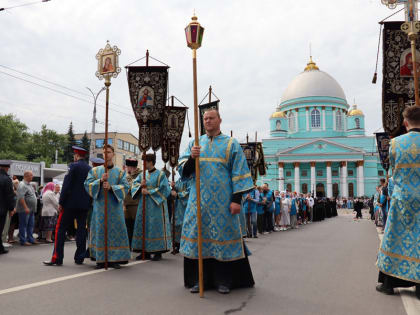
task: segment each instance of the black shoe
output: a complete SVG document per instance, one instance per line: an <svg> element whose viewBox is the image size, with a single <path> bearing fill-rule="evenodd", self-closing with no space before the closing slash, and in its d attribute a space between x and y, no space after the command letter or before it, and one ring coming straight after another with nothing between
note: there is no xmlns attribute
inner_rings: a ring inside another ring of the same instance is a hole
<svg viewBox="0 0 420 315"><path fill-rule="evenodd" d="M379 292L383 293L387 295L393 295L394 293L394 292L393 288L386 288L383 284L379 284L376 286L376 290Z"/></svg>
<svg viewBox="0 0 420 315"><path fill-rule="evenodd" d="M418 285L416 285L416 291L415 291L417 299L419 299L420 301L420 284Z"/></svg>
<svg viewBox="0 0 420 315"><path fill-rule="evenodd" d="M103 263L97 263L95 267L95 269L103 269L105 266L105 264Z"/></svg>
<svg viewBox="0 0 420 315"><path fill-rule="evenodd" d="M63 263L61 262L45 261L42 263L46 266L62 266Z"/></svg>
<svg viewBox="0 0 420 315"><path fill-rule="evenodd" d="M194 286L190 288L190 293L199 293L199 284L195 284Z"/></svg>
<svg viewBox="0 0 420 315"><path fill-rule="evenodd" d="M254 235L254 238L258 238L258 236L256 235Z"/></svg>
<svg viewBox="0 0 420 315"><path fill-rule="evenodd" d="M219 285L217 289L218 292L222 294L226 294L230 293L230 289L227 287L223 285Z"/></svg>
<svg viewBox="0 0 420 315"><path fill-rule="evenodd" d="M150 260L155 261L160 261L162 258L162 254L160 253L156 254L154 254L153 258Z"/></svg>
<svg viewBox="0 0 420 315"><path fill-rule="evenodd" d="M84 264L83 263L83 260L75 260L75 264L80 265Z"/></svg>
<svg viewBox="0 0 420 315"><path fill-rule="evenodd" d="M150 260L150 256L151 257L149 253L145 253L145 260ZM134 259L138 260L142 260L142 253L139 254L141 255L139 255Z"/></svg>
<svg viewBox="0 0 420 315"><path fill-rule="evenodd" d="M109 266L111 268L117 269L121 269L122 268L119 263L110 263Z"/></svg>
<svg viewBox="0 0 420 315"><path fill-rule="evenodd" d="M0 251L0 255L3 254L7 254L9 251L6 249L4 249Z"/></svg>

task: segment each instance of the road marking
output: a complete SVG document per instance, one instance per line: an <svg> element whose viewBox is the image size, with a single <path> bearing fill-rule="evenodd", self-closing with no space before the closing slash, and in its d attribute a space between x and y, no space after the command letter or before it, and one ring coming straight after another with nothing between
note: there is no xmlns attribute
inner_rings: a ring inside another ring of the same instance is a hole
<svg viewBox="0 0 420 315"><path fill-rule="evenodd" d="M87 276L100 273L109 271L113 269L114 268L111 268L107 270L103 269L94 270L75 274L56 278L48 280L33 283L14 287L2 290L0 290L0 295L17 292L32 288L37 287L43 286L55 283L73 279ZM143 260L145 261L137 261L129 263L125 266L130 266L148 262L148 260ZM54 267L57 268L61 268L59 267Z"/></svg>
<svg viewBox="0 0 420 315"><path fill-rule="evenodd" d="M410 287L412 288L396 288L395 290L400 296L402 300L407 315L418 315L420 312L420 302L415 295L415 287ZM383 234L381 233L382 229L378 227L377 228L378 236L381 244L383 238Z"/></svg>

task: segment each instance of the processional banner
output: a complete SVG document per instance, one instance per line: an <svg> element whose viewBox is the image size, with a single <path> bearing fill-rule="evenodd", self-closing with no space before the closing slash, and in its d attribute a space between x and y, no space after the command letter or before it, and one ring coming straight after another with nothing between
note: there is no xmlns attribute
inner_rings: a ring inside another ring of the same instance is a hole
<svg viewBox="0 0 420 315"><path fill-rule="evenodd" d="M258 178L258 174L262 176L266 175L266 167L265 162L264 155L261 142L248 142L246 143L242 143L240 144L244 153L249 168L254 182L255 183Z"/></svg>
<svg viewBox="0 0 420 315"><path fill-rule="evenodd" d="M389 158L389 154L390 138L387 132L382 132L380 133L376 133L376 136L377 146L379 154L382 167L388 172L389 167L390 165Z"/></svg>
<svg viewBox="0 0 420 315"><path fill-rule="evenodd" d="M204 122L203 118L205 111L212 109L216 109L219 110L219 100L216 101L204 104L199 105L200 123L200 135L204 135L205 133Z"/></svg>
<svg viewBox="0 0 420 315"><path fill-rule="evenodd" d="M177 164L179 156L179 150L184 127L185 120L187 111L187 107L166 106L165 111L164 109L163 124L164 128L163 132L162 149L162 159L165 163L169 162L170 166L174 168Z"/></svg>
<svg viewBox="0 0 420 315"><path fill-rule="evenodd" d="M401 25L405 22L384 22L383 41L383 74L382 91L383 95L382 100L382 114L383 128L391 137L395 137L406 132L402 123L403 121L402 113L406 106L411 106L415 104L414 89L414 82L411 46L406 33L401 30ZM416 40L416 55L417 61L420 62L420 43ZM418 75L420 70L420 64L418 63Z"/></svg>
<svg viewBox="0 0 420 315"><path fill-rule="evenodd" d="M127 76L130 98L132 106L139 128L139 147L141 151L145 152L151 148L156 151L161 147L164 129L163 125L165 107L167 98L168 72L169 67L165 66L153 66L149 67L137 66L127 66Z"/></svg>

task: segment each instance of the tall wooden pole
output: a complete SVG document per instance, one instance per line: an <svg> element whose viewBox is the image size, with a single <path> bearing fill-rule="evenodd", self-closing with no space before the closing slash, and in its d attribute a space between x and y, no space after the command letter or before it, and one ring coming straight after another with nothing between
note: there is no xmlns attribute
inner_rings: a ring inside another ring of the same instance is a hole
<svg viewBox="0 0 420 315"><path fill-rule="evenodd" d="M209 87L209 104L211 102L212 90L211 84Z"/></svg>
<svg viewBox="0 0 420 315"><path fill-rule="evenodd" d="M172 207L172 254L177 254L177 252L175 248L175 229L176 225L175 212L175 199L172 195L171 201ZM171 179L174 184L175 181L175 174L173 166L172 169L172 175ZM173 108L174 104L174 97L172 94L171 99L171 105ZM171 189L176 192L175 186Z"/></svg>
<svg viewBox="0 0 420 315"><path fill-rule="evenodd" d="M203 269L202 244L202 239L201 204L200 181L200 161L199 157L195 159L195 166L196 188L197 221L198 239L198 248L199 282L199 289L200 297L204 297ZM199 147L199 128L198 123L199 119L198 106L197 83L197 66L196 49L193 49L193 78L194 100L194 128L195 138L194 145Z"/></svg>
<svg viewBox="0 0 420 315"><path fill-rule="evenodd" d="M108 149L107 144L108 146L108 128L109 106L109 87L111 84L109 75L107 76L105 81L106 91L106 103L105 126L105 143L104 147L105 147L104 153L105 161L104 160L105 173L108 174L108 155L107 153ZM108 210L108 191L104 190L104 242L105 260L105 264L104 266L107 271L108 267Z"/></svg>
<svg viewBox="0 0 420 315"><path fill-rule="evenodd" d="M409 37L411 44L412 59L413 65L414 86L415 96L415 104L416 106L420 106L419 95L419 87L418 72L416 53L416 40L417 34L413 33L409 33ZM413 23L415 22L410 22Z"/></svg>

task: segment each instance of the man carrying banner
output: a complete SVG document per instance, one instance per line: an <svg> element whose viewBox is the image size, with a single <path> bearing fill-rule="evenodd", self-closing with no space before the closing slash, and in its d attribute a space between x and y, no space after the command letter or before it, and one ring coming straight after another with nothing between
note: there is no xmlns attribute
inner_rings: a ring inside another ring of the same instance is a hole
<svg viewBox="0 0 420 315"><path fill-rule="evenodd" d="M157 261L161 260L162 254L170 250L172 243L169 218L167 204L167 198L170 194L170 188L165 172L155 169L156 158L156 154L146 154L145 159L146 163L146 181L142 180L144 174L140 173L132 184L131 193L133 199L140 198L139 205L135 222L132 244L133 251L142 251L143 227L143 216L142 199L146 197L145 230L145 245L146 259L150 259L150 255L154 254L152 260ZM135 259L142 260L142 253Z"/></svg>
<svg viewBox="0 0 420 315"><path fill-rule="evenodd" d="M108 233L107 237L108 257L109 266L116 269L121 269L120 263L127 263L130 258L130 253L127 232L124 219L123 204L124 199L129 189L129 185L127 181L125 172L114 165L113 161L114 153L114 148L109 144L104 146L104 151L107 150L107 161L108 173L105 173L105 166L99 166L92 169L89 173L84 185L87 192L93 199L93 211L91 221L89 246L91 258L95 259L97 264L96 269L105 268L105 234L104 230L105 223L104 202L105 193L108 193L107 218Z"/></svg>
<svg viewBox="0 0 420 315"><path fill-rule="evenodd" d="M195 159L199 157L201 177L201 193L202 233L203 244L202 249L204 272L204 287L207 289L215 287L219 292L224 294L229 293L231 289L239 287L253 287L254 281L242 235L239 219L241 198L244 193L253 189L253 184L250 172L242 149L237 140L222 134L220 130L221 119L219 113L216 109L210 109L204 113L204 123L206 134L200 137L199 146L194 146L194 142L191 142L179 161L179 171L183 179L193 175L188 205L185 214L182 230L180 251L184 258L184 285L194 293L199 293L198 272L198 243L195 174Z"/></svg>
<svg viewBox="0 0 420 315"><path fill-rule="evenodd" d="M406 108L403 113L404 121L408 133L392 139L390 150L390 162L393 172L393 188L387 222L377 261L379 272L377 291L390 295L394 293L394 288L416 286L416 295L420 300L420 252L419 248L420 230L419 224L420 220L420 208L419 204L420 188L420 141L420 106L412 106Z"/></svg>

